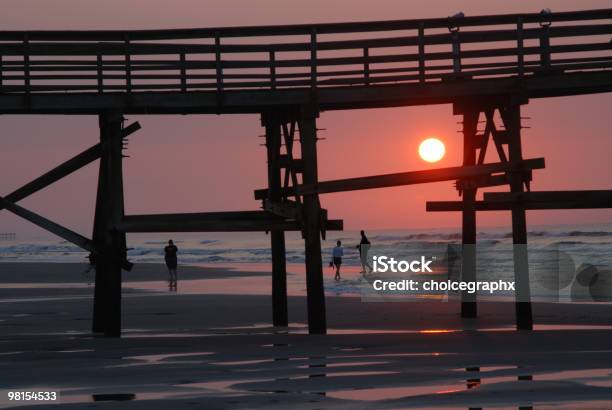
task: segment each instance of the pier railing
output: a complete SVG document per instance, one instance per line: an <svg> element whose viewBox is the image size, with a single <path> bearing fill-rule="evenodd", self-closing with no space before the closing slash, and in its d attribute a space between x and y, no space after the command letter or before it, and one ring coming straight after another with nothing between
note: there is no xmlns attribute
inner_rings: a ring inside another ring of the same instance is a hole
<svg viewBox="0 0 612 410"><path fill-rule="evenodd" d="M478 78L520 77L540 74L612 69L612 9L571 12L522 14L353 23L226 28L121 31L0 31L0 93L81 92L94 93L160 91L184 92L247 89L273 90L278 89L359 86L400 83L420 83L463 80Z"/></svg>

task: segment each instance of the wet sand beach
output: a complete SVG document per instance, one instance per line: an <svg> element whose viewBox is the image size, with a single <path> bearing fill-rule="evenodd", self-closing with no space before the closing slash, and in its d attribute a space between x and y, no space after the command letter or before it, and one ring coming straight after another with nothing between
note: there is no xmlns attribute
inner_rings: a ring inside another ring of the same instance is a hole
<svg viewBox="0 0 612 410"><path fill-rule="evenodd" d="M7 390L58 391L65 408L190 408L354 409L451 408L551 408L609 409L612 405L612 329L609 304L534 304L535 331L514 332L514 304L493 302L480 304L478 320L461 320L457 302L428 301L384 303L363 303L359 297L327 294L328 335L307 335L306 302L298 281L289 281L289 328L271 328L270 277L262 267L180 267L178 292L168 292L164 266L143 263L124 275L123 312L123 339L106 339L90 334L93 289L81 264L14 264L0 264L0 388L5 396ZM20 408L45 408L45 404L20 403ZM0 403L1 408L15 406L3 397ZM290 269L290 278L302 274Z"/></svg>

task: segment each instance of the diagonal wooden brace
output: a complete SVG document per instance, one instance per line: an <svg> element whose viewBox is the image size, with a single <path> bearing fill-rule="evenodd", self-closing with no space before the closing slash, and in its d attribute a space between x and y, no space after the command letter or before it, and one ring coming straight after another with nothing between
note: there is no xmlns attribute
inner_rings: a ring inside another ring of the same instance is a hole
<svg viewBox="0 0 612 410"><path fill-rule="evenodd" d="M26 184L4 197L4 199L10 202L15 203L39 191L96 160L100 157L101 149L100 142L56 167L39 177ZM138 122L134 122L123 129L123 139L142 128ZM4 209L4 205L0 204L0 210Z"/></svg>
<svg viewBox="0 0 612 410"><path fill-rule="evenodd" d="M301 195L330 193L408 185L437 182L475 177L503 172L522 172L527 170L544 168L545 164L543 157L511 162L506 162L467 166L452 167L392 174L378 175L365 177L344 179L340 180L320 181L315 184L303 184L293 188ZM255 199L261 200L267 198L268 189L259 189L254 191ZM291 192L283 192L289 194Z"/></svg>
<svg viewBox="0 0 612 410"><path fill-rule="evenodd" d="M92 241L81 235L52 221L7 200L6 198L0 197L0 203L3 207L16 215L21 217L38 226L78 246L83 249L93 252L96 250Z"/></svg>

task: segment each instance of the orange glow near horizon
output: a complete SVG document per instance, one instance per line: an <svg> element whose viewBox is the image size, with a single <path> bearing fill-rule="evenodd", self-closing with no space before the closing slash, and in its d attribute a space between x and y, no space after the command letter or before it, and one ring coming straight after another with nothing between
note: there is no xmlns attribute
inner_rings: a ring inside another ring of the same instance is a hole
<svg viewBox="0 0 612 410"><path fill-rule="evenodd" d="M444 156L446 151L445 146L443 142L437 138L429 137L421 142L418 149L419 155L423 160L430 163L434 163L440 161Z"/></svg>
<svg viewBox="0 0 612 410"><path fill-rule="evenodd" d="M423 329L425 330L420 330L419 333L424 334L433 334L452 333L457 332L457 330L445 329Z"/></svg>

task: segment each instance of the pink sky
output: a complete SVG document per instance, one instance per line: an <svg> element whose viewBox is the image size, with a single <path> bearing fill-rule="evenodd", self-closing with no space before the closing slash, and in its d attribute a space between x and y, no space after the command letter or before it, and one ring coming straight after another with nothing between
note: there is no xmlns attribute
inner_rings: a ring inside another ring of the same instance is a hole
<svg viewBox="0 0 612 410"><path fill-rule="evenodd" d="M257 136L263 133L258 116L134 116L128 118L140 121L143 129L131 137L125 167L126 211L132 213L184 212L257 209L260 205L253 198L253 189L266 187L265 150ZM270 1L88 1L54 1L51 10L40 9L41 1L4 1L0 21L4 30L21 29L168 28L373 20L448 16L459 11L456 1L409 2L403 1L310 1L306 2ZM322 113L319 122L323 139L319 145L320 180L460 165L461 142L458 123L450 105ZM612 168L609 138L611 94L596 95L532 101L523 111L528 128L524 133L525 157L546 157L546 170L535 171L533 189L609 189ZM96 117L34 116L1 116L2 135L0 193L5 194L97 142L98 130ZM375 228L415 228L460 226L460 214L429 214L424 211L426 200L450 200L458 198L451 181L435 184L325 195L321 199L333 218L344 218L346 229ZM91 231L97 164L87 168L19 203L88 236ZM609 1L560 1L539 4L502 1L462 1L460 9L468 15L538 11L550 6L554 11L610 7ZM607 223L612 215L608 210L528 212L529 224L566 223ZM418 159L418 143L427 136L437 136L447 144L447 156L435 166ZM0 215L0 231L34 232L35 228L4 211ZM509 214L497 213L479 213L478 222L483 226L508 224Z"/></svg>

